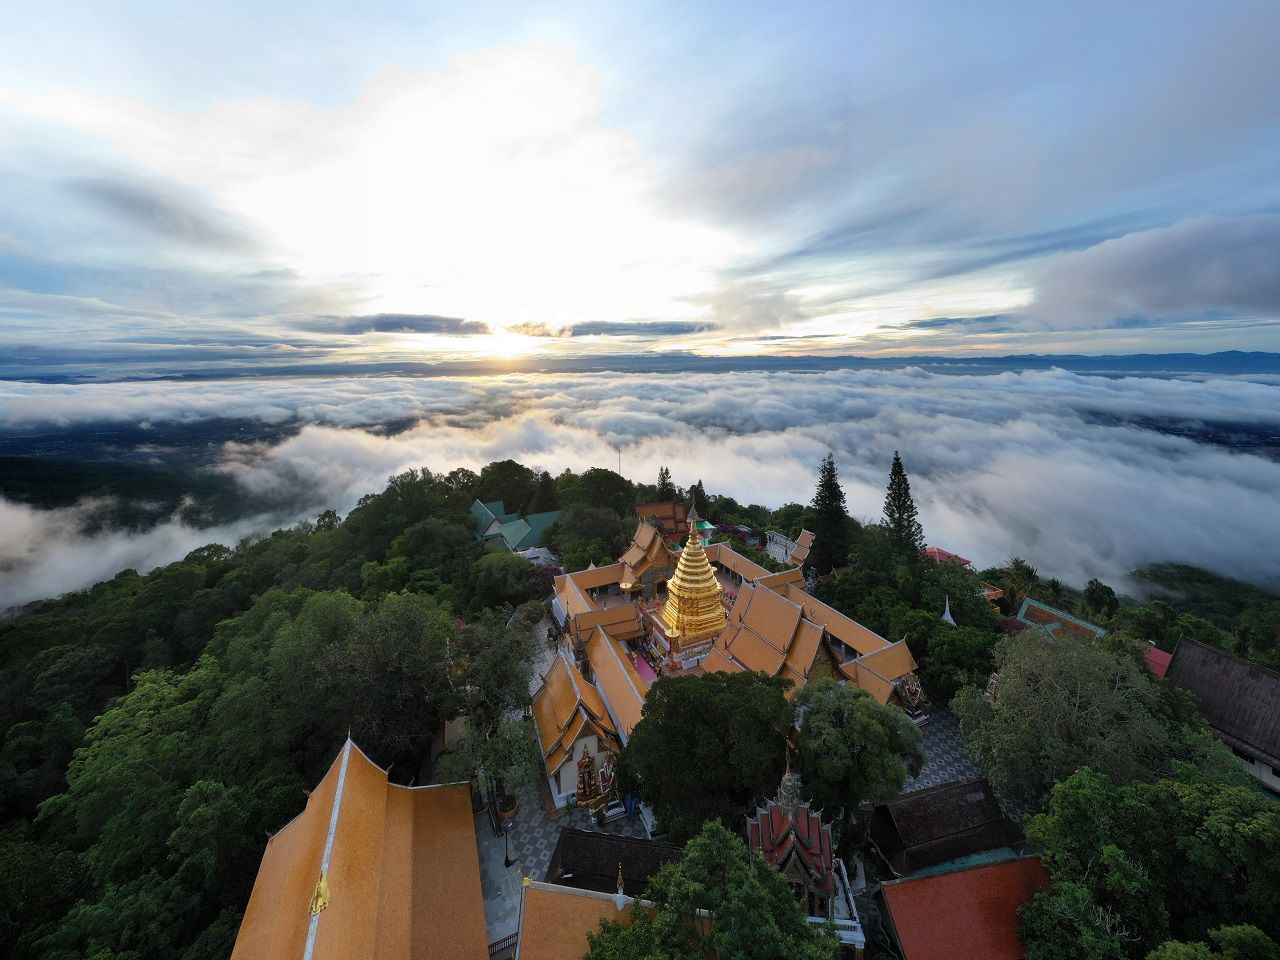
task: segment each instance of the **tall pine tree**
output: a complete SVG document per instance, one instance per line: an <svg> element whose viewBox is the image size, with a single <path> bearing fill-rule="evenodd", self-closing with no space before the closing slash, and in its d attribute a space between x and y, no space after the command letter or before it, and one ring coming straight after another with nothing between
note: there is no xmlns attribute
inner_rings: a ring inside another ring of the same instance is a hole
<svg viewBox="0 0 1280 960"><path fill-rule="evenodd" d="M917 510L911 494L908 477L902 463L899 453L895 450L884 507L884 523L893 548L912 562L918 559L925 545L922 527L918 520Z"/></svg>
<svg viewBox="0 0 1280 960"><path fill-rule="evenodd" d="M547 471L542 471L538 477L533 498L529 507L529 513L533 514L555 510L559 506L555 481Z"/></svg>
<svg viewBox="0 0 1280 960"><path fill-rule="evenodd" d="M665 466L660 466L657 484L657 500L661 502L672 501L676 495L676 491L671 479L671 474L669 468Z"/></svg>
<svg viewBox="0 0 1280 960"><path fill-rule="evenodd" d="M845 494L839 482L833 453L829 453L822 462L814 498L812 502L814 543L806 563L823 574L847 560L850 548L850 521L847 514Z"/></svg>
<svg viewBox="0 0 1280 960"><path fill-rule="evenodd" d="M707 519L708 507L708 501L702 481L700 479L689 488L687 497L688 505L692 510L696 511L700 518Z"/></svg>

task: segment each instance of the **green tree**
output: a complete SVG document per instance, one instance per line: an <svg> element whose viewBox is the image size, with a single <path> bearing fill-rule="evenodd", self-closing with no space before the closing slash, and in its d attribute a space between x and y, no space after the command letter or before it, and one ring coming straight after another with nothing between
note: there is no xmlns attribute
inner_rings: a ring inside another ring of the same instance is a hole
<svg viewBox="0 0 1280 960"><path fill-rule="evenodd" d="M806 564L821 573L825 573L847 561L851 541L851 522L847 513L845 495L839 481L833 453L829 453L820 464L818 481L811 507L814 541Z"/></svg>
<svg viewBox="0 0 1280 960"><path fill-rule="evenodd" d="M839 954L839 941L827 930L809 925L787 880L746 847L740 838L719 823L709 822L688 843L680 860L664 866L652 879L644 896L655 908L631 912L628 925L604 919L598 932L589 934L587 960L618 960L713 957L723 960L834 960Z"/></svg>
<svg viewBox="0 0 1280 960"><path fill-rule="evenodd" d="M590 468L578 476L567 470L558 477L556 482L559 499L563 507L576 503L608 509L620 517L634 517L635 487L629 480L608 468Z"/></svg>
<svg viewBox="0 0 1280 960"><path fill-rule="evenodd" d="M517 554L504 552L493 552L482 557L472 565L471 581L474 598L473 609L478 609L505 604L516 605L535 598L534 565L527 559Z"/></svg>
<svg viewBox="0 0 1280 960"><path fill-rule="evenodd" d="M1015 556L1009 560L999 579L1005 593L1005 601L1011 613L1016 614L1024 601L1039 582L1038 572L1035 567L1020 557Z"/></svg>
<svg viewBox="0 0 1280 960"><path fill-rule="evenodd" d="M1023 937L1030 956L1058 957L1068 943L1093 941L1121 951L1116 955L1139 958L1171 938L1196 939L1218 925L1256 922L1269 937L1280 929L1280 893L1275 886L1280 867L1280 809L1250 788L1191 773L1190 781L1164 780L1121 785L1085 767L1055 786L1042 813L1032 818L1027 832L1054 884L1023 911Z"/></svg>
<svg viewBox="0 0 1280 960"><path fill-rule="evenodd" d="M1207 730L1181 727L1173 731L1165 722L1165 707L1161 692L1134 660L1063 637L1050 643L1031 631L1002 640L994 652L997 671L993 695L988 699L980 685L963 688L952 701L965 741L997 789L1007 796L1032 802L1079 767L1090 766L1123 782L1168 773L1172 760L1198 760L1212 766L1227 763L1220 752L1207 745Z"/></svg>
<svg viewBox="0 0 1280 960"><path fill-rule="evenodd" d="M921 680L930 698L937 703L946 703L966 684L984 683L992 669L997 636L993 632L971 627L953 627L939 622L929 638L925 651L917 660L921 663Z"/></svg>
<svg viewBox="0 0 1280 960"><path fill-rule="evenodd" d="M1085 613L1090 616L1105 618L1113 617L1119 609L1119 601L1114 589L1095 578L1091 578L1084 588L1082 597L1085 608Z"/></svg>
<svg viewBox="0 0 1280 960"><path fill-rule="evenodd" d="M529 514L534 514L548 512L558 509L559 505L555 481L549 473L545 470L538 473L535 491L528 508Z"/></svg>
<svg viewBox="0 0 1280 960"><path fill-rule="evenodd" d="M474 497L483 502L503 501L507 511L524 514L533 498L537 485L537 475L529 468L513 460L494 461L482 468L473 489Z"/></svg>
<svg viewBox="0 0 1280 960"><path fill-rule="evenodd" d="M899 454L895 450L884 506L884 525L888 533L890 541L895 551L913 563L917 561L925 545L923 531L910 490L909 480Z"/></svg>
<svg viewBox="0 0 1280 960"><path fill-rule="evenodd" d="M674 484L672 482L670 470L664 465L659 467L656 495L657 501L662 502L670 501L674 500L677 494Z"/></svg>
<svg viewBox="0 0 1280 960"><path fill-rule="evenodd" d="M577 566L568 559L574 552L587 548L593 563L612 562L623 551L625 538L632 532L626 529L625 522L611 509L579 503L570 503L564 507L559 517L544 532L543 541L563 559L565 569L572 570L584 569L585 565ZM603 557L597 557L596 544L603 552Z"/></svg>
<svg viewBox="0 0 1280 960"><path fill-rule="evenodd" d="M1212 949L1202 941L1188 943L1168 941L1147 955L1147 960L1280 960L1280 944L1253 925L1220 926L1207 934L1217 948Z"/></svg>
<svg viewBox="0 0 1280 960"><path fill-rule="evenodd" d="M688 499L690 508L705 520L709 513L710 505L701 478L688 489Z"/></svg>
<svg viewBox="0 0 1280 960"><path fill-rule="evenodd" d="M1064 881L1038 894L1031 903L1019 909L1021 938L1025 946L1027 960L1126 960L1130 955L1127 948L1132 938L1114 913L1100 907L1083 884Z"/></svg>
<svg viewBox="0 0 1280 960"><path fill-rule="evenodd" d="M488 732L474 732L455 748L456 752L468 758L476 780L492 791L499 802L499 809L509 809L511 800L520 790L534 783L540 769L540 759L534 751L535 733L532 722L508 714L500 718Z"/></svg>
<svg viewBox="0 0 1280 960"><path fill-rule="evenodd" d="M920 730L902 710L881 704L866 691L825 677L806 684L794 698L802 718L799 730L797 760L806 796L832 820L843 813L847 823L862 801L883 802L898 796L907 777L918 773L924 761Z"/></svg>
<svg viewBox="0 0 1280 960"><path fill-rule="evenodd" d="M696 834L705 821L716 819L735 824L744 813L775 790L785 769L786 736L792 721L792 708L783 695L790 682L758 673L714 674L659 678L649 690L642 716L621 756L623 771L639 797L652 805L661 827L675 838L686 839Z"/></svg>

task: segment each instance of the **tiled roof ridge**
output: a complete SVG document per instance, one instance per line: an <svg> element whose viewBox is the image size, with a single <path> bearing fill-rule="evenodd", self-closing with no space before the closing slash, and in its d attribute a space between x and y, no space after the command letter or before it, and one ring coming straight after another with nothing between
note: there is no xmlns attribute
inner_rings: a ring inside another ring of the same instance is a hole
<svg viewBox="0 0 1280 960"><path fill-rule="evenodd" d="M341 750L341 765L331 809L326 838L321 860L319 876L323 878L327 876L330 867L345 787L351 747L354 745L349 734ZM312 960L317 937L320 919L324 912L323 908L318 909L314 908L310 919L302 960Z"/></svg>
<svg viewBox="0 0 1280 960"><path fill-rule="evenodd" d="M1032 860L1040 860L1039 855L1035 853L1000 861L995 863L978 863L962 866L955 869L922 875L881 881L884 887L907 883L931 881L943 877L952 878L960 874L981 870L1005 869L1011 864L1019 864Z"/></svg>
<svg viewBox="0 0 1280 960"><path fill-rule="evenodd" d="M606 647L619 667L619 668L629 687L639 700L643 702L645 697L636 687L631 678L630 674L614 646L614 643L602 626L597 626Z"/></svg>
<svg viewBox="0 0 1280 960"><path fill-rule="evenodd" d="M1033 604L1042 609L1050 612L1063 618L1067 621L1096 634L1099 637L1107 635L1106 629L1098 625L1091 623L1036 599L1027 596L1023 601L1016 618L1023 621L1029 608ZM1035 624L1047 628L1050 624Z"/></svg>
<svg viewBox="0 0 1280 960"><path fill-rule="evenodd" d="M582 888L573 887L525 878L521 883L524 888L547 892L615 902L620 898L618 893L608 893ZM638 905L644 907L653 906L650 901L636 898L621 894L621 898L627 904Z"/></svg>

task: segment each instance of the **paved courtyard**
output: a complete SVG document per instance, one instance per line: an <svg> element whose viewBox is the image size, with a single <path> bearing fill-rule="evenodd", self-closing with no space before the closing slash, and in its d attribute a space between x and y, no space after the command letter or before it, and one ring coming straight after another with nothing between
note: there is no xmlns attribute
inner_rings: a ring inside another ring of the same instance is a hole
<svg viewBox="0 0 1280 960"><path fill-rule="evenodd" d="M520 795L520 807L510 832L511 858L518 860L525 876L538 880L543 880L560 832L567 827L646 839L648 835L640 816L625 816L598 826L590 813L584 809L573 809L554 821L548 815L537 785L524 789Z"/></svg>
<svg viewBox="0 0 1280 960"><path fill-rule="evenodd" d="M923 728L923 746L927 759L919 775L906 781L902 792L910 792L950 782L978 777L982 775L966 749L955 716L946 708L931 710L929 723Z"/></svg>
<svg viewBox="0 0 1280 960"><path fill-rule="evenodd" d="M983 773L969 753L963 741L957 718L945 707L930 711L930 721L923 729L923 748L927 759L919 774L904 783L903 794L951 782L981 777ZM1028 811L996 794L1004 814L1020 824L1025 822Z"/></svg>

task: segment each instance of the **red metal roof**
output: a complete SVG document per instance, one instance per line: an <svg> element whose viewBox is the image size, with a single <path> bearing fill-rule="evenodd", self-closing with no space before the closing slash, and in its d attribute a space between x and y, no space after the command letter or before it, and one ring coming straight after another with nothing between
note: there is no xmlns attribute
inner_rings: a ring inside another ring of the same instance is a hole
<svg viewBox="0 0 1280 960"><path fill-rule="evenodd" d="M1026 953L1017 933L1018 923L1017 910L1048 885L1048 879L1037 856L928 876L885 883L882 889L905 960L1022 960Z"/></svg>
<svg viewBox="0 0 1280 960"><path fill-rule="evenodd" d="M1149 646L1144 651L1144 659L1154 674L1159 677L1165 677L1172 659L1172 654L1153 646Z"/></svg>
<svg viewBox="0 0 1280 960"><path fill-rule="evenodd" d="M971 561L951 552L932 546L927 546L924 550L925 556L939 563L946 562L951 562L959 564L962 566L969 566Z"/></svg>

